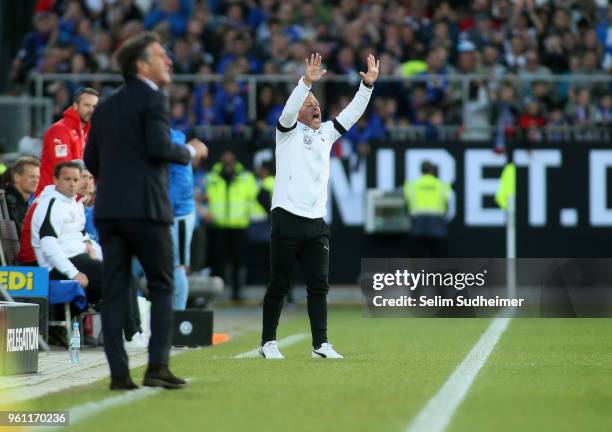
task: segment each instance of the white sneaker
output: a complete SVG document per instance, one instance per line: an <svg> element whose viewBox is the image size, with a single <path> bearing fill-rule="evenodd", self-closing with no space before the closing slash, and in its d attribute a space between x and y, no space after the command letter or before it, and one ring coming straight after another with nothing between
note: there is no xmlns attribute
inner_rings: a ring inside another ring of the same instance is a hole
<svg viewBox="0 0 612 432"><path fill-rule="evenodd" d="M267 359L284 359L284 356L280 352L276 341L267 341L264 345L259 347L259 354L263 357Z"/></svg>
<svg viewBox="0 0 612 432"><path fill-rule="evenodd" d="M340 359L344 357L335 351L332 344L327 343L323 343L317 350L313 348L312 353L312 357L315 358Z"/></svg>

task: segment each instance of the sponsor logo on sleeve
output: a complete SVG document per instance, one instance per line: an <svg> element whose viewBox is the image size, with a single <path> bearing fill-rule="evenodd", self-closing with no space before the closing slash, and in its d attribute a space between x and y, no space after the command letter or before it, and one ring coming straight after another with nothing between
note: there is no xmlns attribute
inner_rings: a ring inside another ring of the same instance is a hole
<svg viewBox="0 0 612 432"><path fill-rule="evenodd" d="M59 158L68 156L68 146L58 139L54 139L54 143L55 145L54 149L55 153L55 157Z"/></svg>

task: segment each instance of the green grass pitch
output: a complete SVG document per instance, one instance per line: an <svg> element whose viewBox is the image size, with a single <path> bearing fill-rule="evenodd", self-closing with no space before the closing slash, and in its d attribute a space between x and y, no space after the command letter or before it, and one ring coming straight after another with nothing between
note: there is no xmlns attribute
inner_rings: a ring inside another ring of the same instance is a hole
<svg viewBox="0 0 612 432"><path fill-rule="evenodd" d="M332 308L329 321L330 341L347 358L335 361L311 359L309 338L281 350L287 359L280 361L266 361L257 358L237 360L231 357L257 347L259 334L254 332L215 347L192 351L173 358L171 366L179 375L194 378L186 390L164 392L95 415L75 425L69 430L98 431L308 431L403 431L412 419L441 386L470 350L490 323L488 319L365 319L358 308ZM448 426L448 431L612 431L612 319L513 319ZM117 395L108 391L108 379L87 386L79 387L33 401L26 409L59 410ZM305 316L280 323L279 339L297 333L308 332L308 322ZM136 381L142 382L143 367L132 372Z"/></svg>

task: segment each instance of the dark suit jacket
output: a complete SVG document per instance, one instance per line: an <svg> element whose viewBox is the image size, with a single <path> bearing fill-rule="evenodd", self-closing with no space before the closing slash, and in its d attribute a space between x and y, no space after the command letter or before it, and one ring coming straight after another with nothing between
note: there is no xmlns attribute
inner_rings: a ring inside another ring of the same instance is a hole
<svg viewBox="0 0 612 432"><path fill-rule="evenodd" d="M23 199L23 197L19 191L12 185L8 185L5 189L5 197L10 220L14 221L18 235L21 236L21 230L25 216L29 206L27 201Z"/></svg>
<svg viewBox="0 0 612 432"><path fill-rule="evenodd" d="M117 92L98 105L92 117L88 141L85 149L84 162L97 181L97 191L95 213L95 220L112 219L140 219L170 223L173 217L167 189L168 182L167 163L187 164L190 159L190 152L183 146L171 144L169 119L166 96L161 92L154 90L141 80L136 78L127 81Z"/></svg>

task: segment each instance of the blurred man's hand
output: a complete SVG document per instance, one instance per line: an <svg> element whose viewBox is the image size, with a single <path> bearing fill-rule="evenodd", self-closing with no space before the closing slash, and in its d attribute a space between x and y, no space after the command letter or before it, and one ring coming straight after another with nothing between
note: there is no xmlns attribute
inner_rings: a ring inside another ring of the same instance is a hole
<svg viewBox="0 0 612 432"><path fill-rule="evenodd" d="M187 144L188 145L192 147L195 151L195 155L193 159L199 160L204 159L208 157L208 147L200 140L196 138L190 140Z"/></svg>
<svg viewBox="0 0 612 432"><path fill-rule="evenodd" d="M91 259L99 259L97 256L97 254L94 247L91 243L87 242L86 243L86 248L87 252Z"/></svg>
<svg viewBox="0 0 612 432"><path fill-rule="evenodd" d="M84 288L88 287L89 281L87 277L84 273L79 272L76 276L75 274L74 280L78 281L80 285Z"/></svg>

